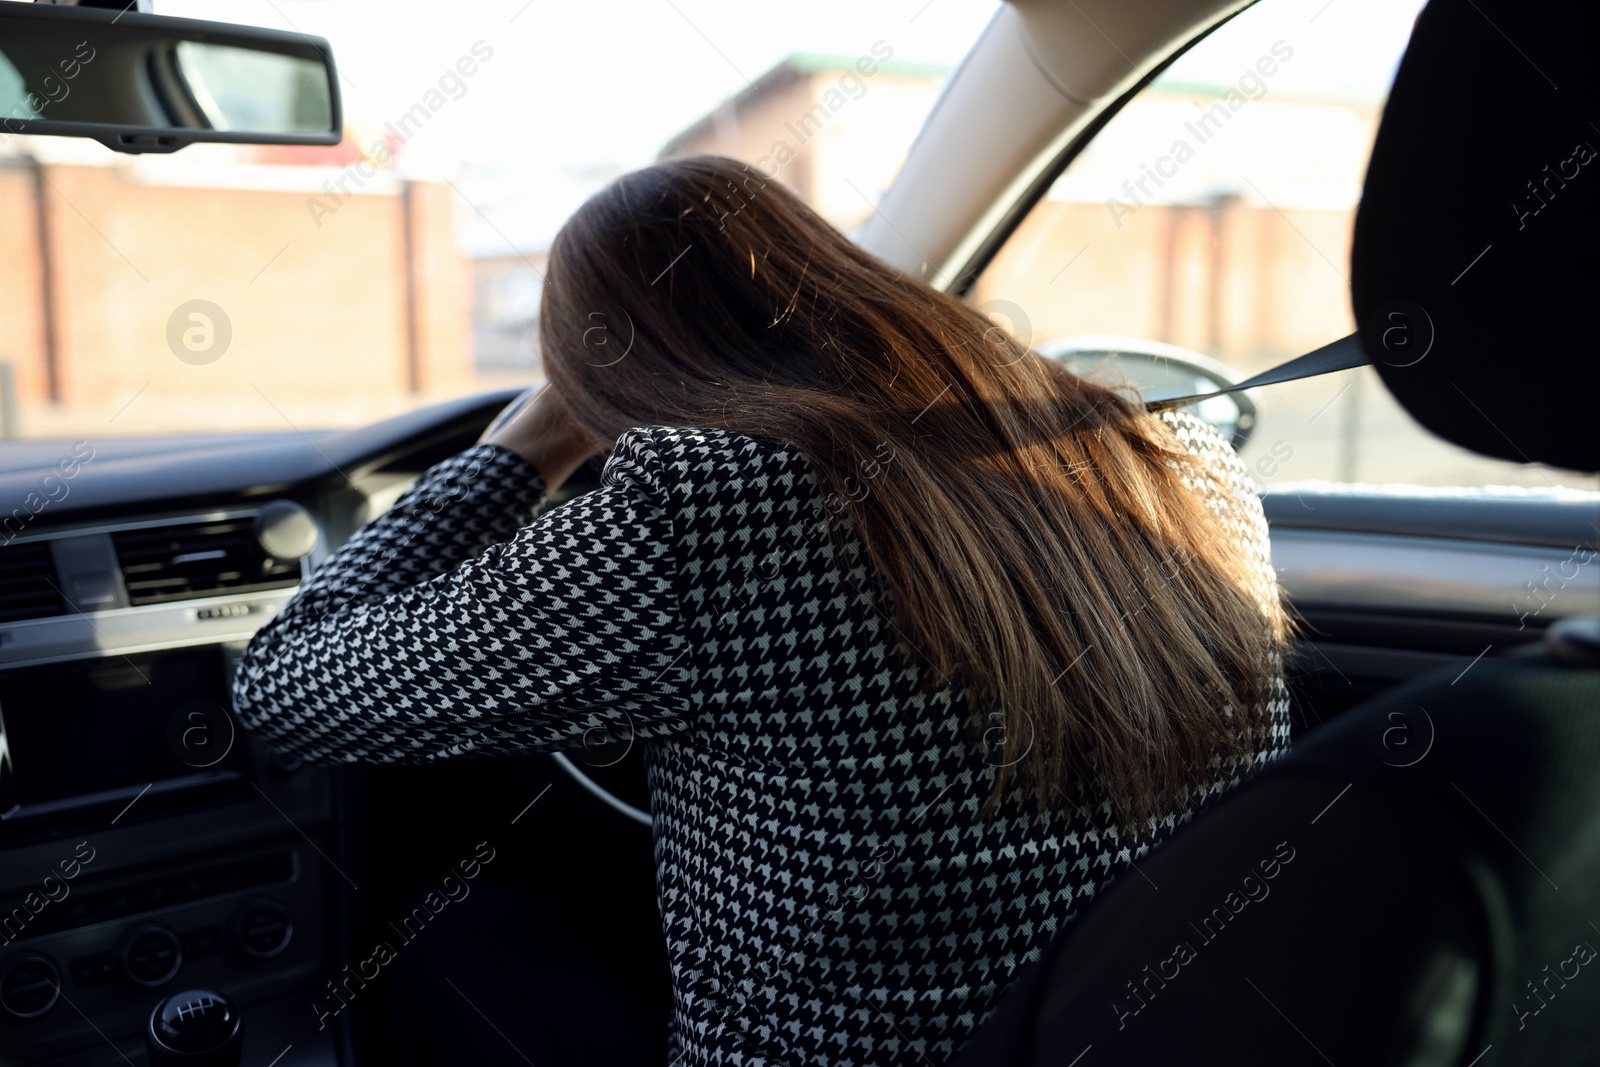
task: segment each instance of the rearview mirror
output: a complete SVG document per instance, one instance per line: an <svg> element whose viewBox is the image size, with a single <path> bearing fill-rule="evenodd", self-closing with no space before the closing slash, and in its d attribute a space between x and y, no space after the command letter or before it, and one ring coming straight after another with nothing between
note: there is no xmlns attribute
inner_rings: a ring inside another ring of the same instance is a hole
<svg viewBox="0 0 1600 1067"><path fill-rule="evenodd" d="M322 38L222 23L80 7L0 2L0 144L16 133L86 137L122 152L171 152L195 142L315 145L335 145L342 137L341 103L330 49Z"/></svg>
<svg viewBox="0 0 1600 1067"><path fill-rule="evenodd" d="M1178 346L1124 337L1106 335L1077 337L1038 346L1040 354L1065 362L1075 373L1107 386L1131 386L1147 402L1214 392L1243 380L1243 376L1217 360ZM1235 450L1242 449L1258 422L1257 405L1244 391L1201 399L1182 408L1197 416L1231 441Z"/></svg>

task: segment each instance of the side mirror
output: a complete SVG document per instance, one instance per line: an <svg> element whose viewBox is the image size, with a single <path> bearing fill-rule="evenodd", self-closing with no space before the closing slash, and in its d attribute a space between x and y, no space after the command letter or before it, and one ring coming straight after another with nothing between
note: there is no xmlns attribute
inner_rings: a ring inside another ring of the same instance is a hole
<svg viewBox="0 0 1600 1067"><path fill-rule="evenodd" d="M86 137L122 152L171 152L195 142L315 145L335 145L342 137L341 105L335 70L327 41L305 35L220 23L84 7L0 2L0 144L16 133Z"/></svg>
<svg viewBox="0 0 1600 1067"><path fill-rule="evenodd" d="M1074 373L1106 386L1130 386L1147 402L1212 392L1239 382L1245 377L1219 361L1193 351L1163 343L1110 335L1079 336L1038 346L1040 354L1064 362ZM1258 408L1244 391L1199 400L1182 408L1209 424L1231 442L1236 451L1244 446L1258 422Z"/></svg>

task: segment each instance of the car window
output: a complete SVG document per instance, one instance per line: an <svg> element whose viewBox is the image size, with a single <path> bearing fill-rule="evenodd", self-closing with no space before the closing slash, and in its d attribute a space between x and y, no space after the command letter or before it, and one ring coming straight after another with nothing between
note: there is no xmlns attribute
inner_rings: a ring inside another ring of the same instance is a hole
<svg viewBox="0 0 1600 1067"><path fill-rule="evenodd" d="M1030 211L976 282L972 298L1037 348L1088 335L1111 335L1174 344L1217 359L1245 377L1353 332L1347 275L1352 227L1368 155L1389 86L1421 5L1413 0L1261 0L1198 43L1122 107ZM1370 367L1258 390L1259 418L1242 454L1258 480L1276 487L1312 481L1449 486L1596 486L1593 477L1483 458L1432 437L1392 401Z"/></svg>
<svg viewBox="0 0 1600 1067"><path fill-rule="evenodd" d="M328 38L339 67L345 139L335 147L205 144L166 155L121 156L92 141L0 133L0 285L6 297L6 327L0 334L0 437L98 439L139 434L317 430L353 426L461 395L522 385L541 377L535 335L547 246L566 216L610 179L668 152L720 152L762 166L846 230L866 216L894 176L945 79L997 10L998 0L877 5L821 0L804 9L713 0L552 4L505 0L422 7L351 0L155 0L156 14L244 23ZM183 46L177 58L193 87L196 105L216 125L279 129L318 124L319 91L272 111L236 88L248 63L250 85L322 76L313 66L210 46ZM49 117L75 104L75 73L96 60L91 50L66 58L53 82L31 97L16 70L0 59L0 109Z"/></svg>

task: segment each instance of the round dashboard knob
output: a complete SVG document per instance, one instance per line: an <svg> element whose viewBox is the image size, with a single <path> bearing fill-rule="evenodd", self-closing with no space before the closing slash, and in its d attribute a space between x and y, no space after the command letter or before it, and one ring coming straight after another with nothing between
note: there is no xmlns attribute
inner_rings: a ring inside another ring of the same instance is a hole
<svg viewBox="0 0 1600 1067"><path fill-rule="evenodd" d="M1543 640L1545 649L1559 662L1574 666L1594 666L1600 663L1600 616L1568 616L1557 621L1546 631Z"/></svg>
<svg viewBox="0 0 1600 1067"><path fill-rule="evenodd" d="M182 945L176 934L165 926L151 923L135 926L123 935L115 950L114 957L121 973L129 980L140 987L154 988L167 982L176 974L182 963Z"/></svg>
<svg viewBox="0 0 1600 1067"><path fill-rule="evenodd" d="M196 989L175 994L160 1001L152 1011L145 1034L146 1046L152 1064L161 1067L184 1065L191 1067L230 1067L239 1063L242 1046L241 1016L238 1007L222 994L210 990Z"/></svg>
<svg viewBox="0 0 1600 1067"><path fill-rule="evenodd" d="M297 560L310 553L317 543L318 529L314 518L305 507L292 501L278 500L267 503L259 510L254 521L254 528L257 539L263 550L271 557L282 560Z"/></svg>
<svg viewBox="0 0 1600 1067"><path fill-rule="evenodd" d="M13 956L0 965L0 1005L10 1016L21 1019L29 1019L43 1015L53 1007L59 995L60 979L58 970L50 959L37 953L25 953Z"/></svg>
<svg viewBox="0 0 1600 1067"><path fill-rule="evenodd" d="M234 937L239 948L248 959L259 960L269 959L278 955L288 946L293 934L293 922L289 911L281 902L269 897L259 897L250 900L240 907L232 922Z"/></svg>

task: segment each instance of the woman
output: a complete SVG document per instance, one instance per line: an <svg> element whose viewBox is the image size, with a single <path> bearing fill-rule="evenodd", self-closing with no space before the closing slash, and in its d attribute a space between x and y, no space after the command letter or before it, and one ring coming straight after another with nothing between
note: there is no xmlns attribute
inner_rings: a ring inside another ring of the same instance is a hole
<svg viewBox="0 0 1600 1067"><path fill-rule="evenodd" d="M239 715L280 749L319 762L410 761L579 747L599 735L646 742L661 906L674 976L674 1053L686 1063L939 1063L961 1045L1023 966L1110 879L1213 796L1283 750L1289 731L1279 665L1285 629L1260 506L1240 461L1212 430L1187 415L1147 416L1136 401L1082 380L1021 346L964 303L884 265L849 242L776 182L732 160L704 157L660 163L622 178L584 204L554 240L539 327L549 386L471 449L430 469L392 511L358 532L253 641L235 684ZM540 514L540 503L587 459L610 448L602 488Z"/></svg>

